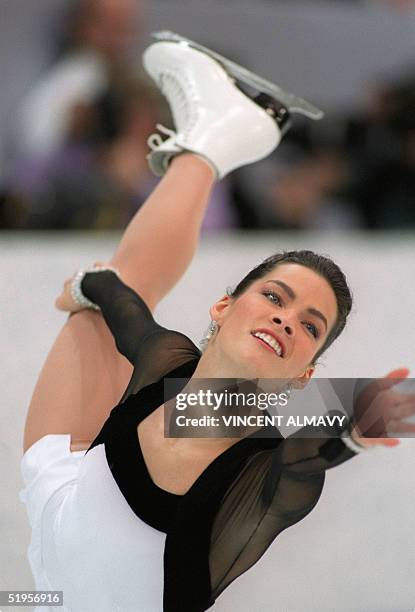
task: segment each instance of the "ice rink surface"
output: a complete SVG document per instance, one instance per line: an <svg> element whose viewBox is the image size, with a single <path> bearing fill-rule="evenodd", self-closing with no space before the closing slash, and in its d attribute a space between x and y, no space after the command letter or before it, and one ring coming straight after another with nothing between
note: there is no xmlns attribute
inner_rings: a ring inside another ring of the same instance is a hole
<svg viewBox="0 0 415 612"><path fill-rule="evenodd" d="M415 609L415 441L407 438L395 449L378 448L373 453L363 454L327 472L324 491L315 509L304 520L282 533L255 566L231 585L220 597L212 610L224 612L411 612ZM265 257L279 250L308 248L332 257L344 270L354 293L355 305L345 332L327 353L316 373L319 377L379 377L400 366L408 366L415 377L415 243L413 234L389 234L368 240L366 234L325 234L223 234L204 238L192 265L176 288L157 309L156 316L163 325L183 331L198 343L209 321L208 307ZM40 369L66 315L54 309L54 301L65 279L79 268L99 260L108 260L119 238L119 233L75 234L31 233L3 234L0 239L1 301L1 361L0 376L3 395L0 434L0 464L2 489L0 507L0 590L21 590L34 588L26 554L30 533L24 507L17 496L22 484L19 468L26 411Z"/></svg>

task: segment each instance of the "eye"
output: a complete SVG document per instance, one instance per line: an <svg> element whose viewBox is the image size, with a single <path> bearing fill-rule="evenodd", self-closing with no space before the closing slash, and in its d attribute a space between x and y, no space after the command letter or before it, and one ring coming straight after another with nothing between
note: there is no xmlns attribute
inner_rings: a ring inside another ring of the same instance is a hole
<svg viewBox="0 0 415 612"><path fill-rule="evenodd" d="M267 297L271 302L276 303L281 305L282 304L281 299L279 296L279 295L272 291L268 290L263 292L263 295Z"/></svg>
<svg viewBox="0 0 415 612"><path fill-rule="evenodd" d="M306 323L306 328L308 325L308 330L309 328L311 332L314 337L317 338L319 337L319 333L315 325L311 323Z"/></svg>

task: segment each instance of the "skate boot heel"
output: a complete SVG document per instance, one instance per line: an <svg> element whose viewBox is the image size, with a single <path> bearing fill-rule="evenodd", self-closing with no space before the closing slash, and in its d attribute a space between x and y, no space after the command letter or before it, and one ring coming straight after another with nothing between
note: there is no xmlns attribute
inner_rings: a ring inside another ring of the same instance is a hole
<svg viewBox="0 0 415 612"><path fill-rule="evenodd" d="M291 114L285 106L277 100L269 95L264 93L261 93L253 98L254 102L263 108L276 122L281 132L281 136L285 135L291 125Z"/></svg>

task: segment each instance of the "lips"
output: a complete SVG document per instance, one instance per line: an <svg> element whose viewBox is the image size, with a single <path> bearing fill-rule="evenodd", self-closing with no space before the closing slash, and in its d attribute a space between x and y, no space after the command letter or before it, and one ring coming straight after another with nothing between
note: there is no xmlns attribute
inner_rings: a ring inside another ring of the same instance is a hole
<svg viewBox="0 0 415 612"><path fill-rule="evenodd" d="M257 328L250 333L255 337L257 337L253 335L256 333L261 333L266 334L270 336L276 340L277 341L281 348L281 353L280 357L283 358L285 357L286 349L285 345L278 335L276 335L274 331L267 328ZM266 344L265 341L264 344Z"/></svg>

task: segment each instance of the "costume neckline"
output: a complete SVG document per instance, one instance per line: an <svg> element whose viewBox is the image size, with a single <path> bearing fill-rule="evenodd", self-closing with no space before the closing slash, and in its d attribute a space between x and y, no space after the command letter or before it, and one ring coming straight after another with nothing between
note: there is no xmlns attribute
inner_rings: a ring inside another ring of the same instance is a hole
<svg viewBox="0 0 415 612"><path fill-rule="evenodd" d="M137 427L135 431L133 448L136 452L136 457L142 464L143 470L146 478L151 487L155 489L162 496L175 500L179 500L191 494L192 492L208 474L213 470L217 463L224 460L225 456L227 457L237 447L239 448L245 445L247 440L255 436L259 432L255 432L242 438L219 454L202 472L192 484L186 493L182 494L176 494L165 489L164 489L155 483L147 467L142 450L138 434Z"/></svg>
<svg viewBox="0 0 415 612"><path fill-rule="evenodd" d="M107 456L114 477L122 490L130 500L130 504L136 513L135 507L148 493L151 497L153 510L156 505L160 513L170 515L176 511L177 505L192 497L192 493L203 488L203 483L213 481L216 474L220 479L222 467L226 467L226 463L231 463L248 458L250 449L256 449L260 451L275 445L275 435L272 442L266 434L271 429L268 425L242 438L219 454L203 471L184 494L176 494L160 487L154 482L145 462L137 430L138 425L142 421L161 405L160 400L163 396L164 379L169 377L176 378L191 378L200 358L190 360L166 373L159 380L144 387L136 393L129 396L126 401L116 407L111 415L112 426L118 431L118 435L111 435L105 440ZM126 464L129 468L128 473L138 473L142 481L138 490L126 471Z"/></svg>

